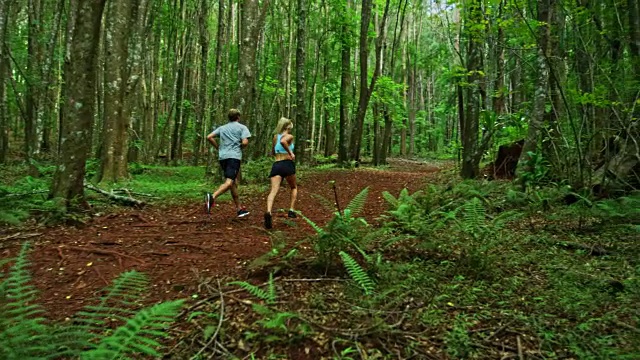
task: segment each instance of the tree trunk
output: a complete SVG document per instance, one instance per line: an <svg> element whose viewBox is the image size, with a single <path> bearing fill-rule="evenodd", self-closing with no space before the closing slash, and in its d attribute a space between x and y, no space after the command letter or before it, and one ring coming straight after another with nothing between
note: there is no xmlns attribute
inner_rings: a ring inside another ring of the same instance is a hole
<svg viewBox="0 0 640 360"><path fill-rule="evenodd" d="M6 81L8 70L6 66L8 62L8 58L5 53L5 47L1 44L5 44L9 19L11 0L0 0L0 164L5 164L8 152L8 132L9 124L7 120Z"/></svg>
<svg viewBox="0 0 640 360"><path fill-rule="evenodd" d="M204 136L204 125L208 108L207 105L207 70L209 42L207 21L209 16L208 1L202 0L200 4L199 29L200 39L200 67L199 92L198 97L199 99L196 111L195 133L193 147L193 154L192 165L197 166L199 163Z"/></svg>
<svg viewBox="0 0 640 360"><path fill-rule="evenodd" d="M38 151L38 142L37 135L39 106L40 104L39 90L40 78L39 80L40 53L41 47L39 43L42 27L41 0L28 0L28 32L27 49L28 53L27 58L26 101L26 112L25 135L24 150L26 159L32 158Z"/></svg>
<svg viewBox="0 0 640 360"><path fill-rule="evenodd" d="M386 1L384 12L376 41L375 57L376 57L375 67L370 85L368 82L368 33L372 7L372 0L363 0L362 7L359 53L360 69L360 91L357 110L356 117L352 131L350 146L350 160L360 161L360 155L364 123L369 102L377 80L381 72L382 62L382 52L385 39L385 28L390 4L390 0Z"/></svg>
<svg viewBox="0 0 640 360"><path fill-rule="evenodd" d="M538 29L538 42L536 63L537 67L537 74L533 107L530 118L528 131L518 163L517 176L521 177L523 172L530 172L534 170L530 167L529 162L531 158L529 154L537 152L539 138L543 128L549 76L549 71L546 59L548 54L548 50L550 31L549 23L550 23L549 15L550 5L556 0L538 0L538 19L541 23Z"/></svg>
<svg viewBox="0 0 640 360"><path fill-rule="evenodd" d="M390 114L386 108L383 111L384 122L385 124L384 131L382 148L379 149L380 153L380 165L384 165L387 164L387 156L390 152L392 136L392 119Z"/></svg>
<svg viewBox="0 0 640 360"><path fill-rule="evenodd" d="M85 205L84 196L84 189L85 163L91 149L92 128L94 117L96 72L102 14L104 9L106 0L78 0L74 27L70 47L70 58L65 63L65 85L64 116L62 120L60 157L51 188L50 197L63 199L65 207L69 209L79 205Z"/></svg>
<svg viewBox="0 0 640 360"><path fill-rule="evenodd" d="M309 140L310 126L305 102L306 98L305 64L306 60L306 29L307 7L308 5L306 0L297 0L297 6L298 14L296 34L297 35L296 44L296 95L295 122L298 127L297 138L299 162L303 163L308 160L308 156L307 151L310 147Z"/></svg>
<svg viewBox="0 0 640 360"><path fill-rule="evenodd" d="M104 115L100 156L101 161L96 180L99 183L114 183L128 178L127 157L128 132L130 127L130 120L126 110L128 99L127 88L129 84L129 68L128 64L129 52L129 41L132 31L133 20L139 20L133 16L137 14L138 0L111 0L107 7L105 26L106 27L105 46L106 54L105 58L104 109Z"/></svg>
<svg viewBox="0 0 640 360"><path fill-rule="evenodd" d="M341 48L341 73L339 109L340 113L339 118L338 151L338 160L342 165L348 161L347 138L348 110L350 97L348 93L350 82L350 55L351 51L350 42L348 38L349 34L347 19L342 19L342 24L340 32ZM347 8L350 6L350 1L346 1L344 9L341 9L341 16L345 16Z"/></svg>
<svg viewBox="0 0 640 360"><path fill-rule="evenodd" d="M462 157L461 176L465 179L471 179L476 178L479 174L479 168L480 156L482 152L478 139L479 135L480 95L481 88L482 52L483 41L481 34L482 28L478 29L483 20L482 8L482 4L480 0L475 0L469 5L468 16L467 20L470 24L465 25L468 39L467 64L467 80L468 86L466 94L466 102L465 115L460 127L460 135L462 146Z"/></svg>

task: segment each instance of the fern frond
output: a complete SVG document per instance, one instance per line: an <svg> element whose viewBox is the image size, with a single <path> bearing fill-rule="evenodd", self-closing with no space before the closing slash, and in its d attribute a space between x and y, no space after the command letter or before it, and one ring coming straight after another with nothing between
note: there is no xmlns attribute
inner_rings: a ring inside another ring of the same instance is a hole
<svg viewBox="0 0 640 360"><path fill-rule="evenodd" d="M471 234L475 234L478 230L483 228L485 225L485 209L482 203L478 197L474 197L463 205L463 210L464 210L462 226L464 231Z"/></svg>
<svg viewBox="0 0 640 360"><path fill-rule="evenodd" d="M272 271L269 275L268 288L269 299L268 300L269 303L275 302L275 300L277 297L275 285L273 277L273 273Z"/></svg>
<svg viewBox="0 0 640 360"><path fill-rule="evenodd" d="M383 198L394 208L397 208L399 203L398 199L397 199L391 194L387 191L383 191L382 194Z"/></svg>
<svg viewBox="0 0 640 360"><path fill-rule="evenodd" d="M275 294L275 289L273 296L270 290L266 291L257 286L244 281L234 281L229 283L229 285L236 285L248 292L252 295L258 298L267 302L268 303L272 303L276 301Z"/></svg>
<svg viewBox="0 0 640 360"><path fill-rule="evenodd" d="M346 209L350 210L351 214L355 216L363 210L367 199L369 188L370 187L366 187L351 200L345 209Z"/></svg>
<svg viewBox="0 0 640 360"><path fill-rule="evenodd" d="M156 350L162 345L155 339L161 337L167 337L166 333L162 330L174 321L180 310L183 304L183 299L174 301L157 304L151 307L140 310L136 315L128 320L126 324L116 329L113 334L101 340L96 348L82 354L81 358L89 360L98 359L117 359L129 356L136 356L144 355L158 357L162 355Z"/></svg>
<svg viewBox="0 0 640 360"><path fill-rule="evenodd" d="M52 350L52 346L48 339L49 330L45 323L45 319L41 316L44 312L40 305L35 303L37 290L30 283L31 277L27 269L29 265L27 258L29 243L25 242L13 265L10 269L8 276L0 285L3 296L0 300L0 359L33 359L42 358Z"/></svg>
<svg viewBox="0 0 640 360"><path fill-rule="evenodd" d="M311 196L320 202L320 203L326 210L331 211L335 211L336 207L335 203L320 195L316 194L312 194Z"/></svg>
<svg viewBox="0 0 640 360"><path fill-rule="evenodd" d="M148 281L145 275L136 271L129 271L121 274L114 280L112 285L106 289L107 293L102 297L97 305L87 305L73 317L70 325L61 328L52 335L64 350L63 354L75 354L87 348L94 348L104 329L112 319L124 322L136 314L135 308L139 307L138 302L148 287Z"/></svg>
<svg viewBox="0 0 640 360"><path fill-rule="evenodd" d="M352 278L364 291L368 295L372 293L374 289L375 285L373 281L362 267L348 254L343 251L340 251L339 254L341 257L349 274Z"/></svg>
<svg viewBox="0 0 640 360"><path fill-rule="evenodd" d="M298 210L297 214L301 216L316 232L317 234L321 235L325 233L325 231L314 222L305 216L300 212Z"/></svg>

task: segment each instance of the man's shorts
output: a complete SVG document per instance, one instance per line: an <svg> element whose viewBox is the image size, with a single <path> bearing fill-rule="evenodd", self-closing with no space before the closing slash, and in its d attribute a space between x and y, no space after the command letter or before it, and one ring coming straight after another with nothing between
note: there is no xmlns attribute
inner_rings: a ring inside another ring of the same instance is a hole
<svg viewBox="0 0 640 360"><path fill-rule="evenodd" d="M231 180L235 181L240 169L241 160L232 158L221 160L219 162L222 169L224 173L224 177Z"/></svg>
<svg viewBox="0 0 640 360"><path fill-rule="evenodd" d="M296 168L295 163L291 160L280 160L282 161L277 161L273 163L271 171L269 177L280 176L284 178L296 174Z"/></svg>

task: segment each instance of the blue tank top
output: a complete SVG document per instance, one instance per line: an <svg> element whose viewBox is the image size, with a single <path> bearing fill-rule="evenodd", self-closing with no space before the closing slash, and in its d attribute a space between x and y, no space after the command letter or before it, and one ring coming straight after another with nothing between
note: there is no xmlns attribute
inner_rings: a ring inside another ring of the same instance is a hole
<svg viewBox="0 0 640 360"><path fill-rule="evenodd" d="M274 148L275 153L280 154L287 154L287 153L286 149L282 146L281 142L282 134L278 134L277 137L276 144ZM293 153L294 149L294 145L293 143L289 145L289 148Z"/></svg>

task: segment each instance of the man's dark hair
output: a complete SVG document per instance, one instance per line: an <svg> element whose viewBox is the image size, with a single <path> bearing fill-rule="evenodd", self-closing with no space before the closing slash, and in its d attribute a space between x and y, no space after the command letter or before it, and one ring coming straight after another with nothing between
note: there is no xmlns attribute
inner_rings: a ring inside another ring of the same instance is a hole
<svg viewBox="0 0 640 360"><path fill-rule="evenodd" d="M231 123L231 121L236 121L240 118L241 114L241 113L239 110L235 109L230 109L228 113L228 119Z"/></svg>

